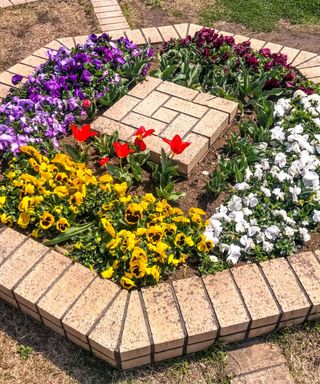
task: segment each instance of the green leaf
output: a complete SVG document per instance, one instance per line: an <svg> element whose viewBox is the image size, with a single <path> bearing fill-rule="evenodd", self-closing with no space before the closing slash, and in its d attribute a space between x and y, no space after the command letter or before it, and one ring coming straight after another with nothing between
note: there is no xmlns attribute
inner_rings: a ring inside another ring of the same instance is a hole
<svg viewBox="0 0 320 384"><path fill-rule="evenodd" d="M68 144L64 144L63 146L65 151L74 161L79 162L81 161L81 152L76 148Z"/></svg>
<svg viewBox="0 0 320 384"><path fill-rule="evenodd" d="M45 242L44 244L49 246L50 245L54 245L59 244L65 242L70 239L74 236L78 235L86 231L91 227L92 227L93 223L86 223L81 225L72 227L67 230L53 239Z"/></svg>

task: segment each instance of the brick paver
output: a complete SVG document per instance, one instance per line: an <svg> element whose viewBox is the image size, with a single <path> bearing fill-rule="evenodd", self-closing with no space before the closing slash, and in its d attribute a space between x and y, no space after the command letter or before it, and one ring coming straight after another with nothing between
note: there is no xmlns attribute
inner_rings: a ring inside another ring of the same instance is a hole
<svg viewBox="0 0 320 384"><path fill-rule="evenodd" d="M220 336L236 335L233 337L237 340L239 333L244 337L248 327L250 318L249 317L243 302L236 287L229 271L224 271L214 275L209 275L204 277L204 282L215 311L221 328L220 331ZM232 308L232 312L231 314L230 308Z"/></svg>
<svg viewBox="0 0 320 384"><path fill-rule="evenodd" d="M231 380L231 384L295 384L286 364L286 361L279 347L274 344L266 343L264 344L255 344L247 346L228 352L226 362L226 371Z"/></svg>
<svg viewBox="0 0 320 384"><path fill-rule="evenodd" d="M280 258L276 259L270 260L261 264L264 273L280 305L283 312L281 319L281 324L285 325L286 321L298 319L294 323L302 323L304 320L310 309L311 305L305 292L300 285L289 264L285 258Z"/></svg>

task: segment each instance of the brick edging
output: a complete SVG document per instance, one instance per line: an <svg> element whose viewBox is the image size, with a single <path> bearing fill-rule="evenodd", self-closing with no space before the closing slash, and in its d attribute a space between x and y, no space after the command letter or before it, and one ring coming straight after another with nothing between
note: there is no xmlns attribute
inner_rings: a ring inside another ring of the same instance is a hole
<svg viewBox="0 0 320 384"><path fill-rule="evenodd" d="M218 341L227 342L241 341L268 333L274 330L320 317L320 251L306 252L286 258L279 258L256 264L248 264L203 277L192 277L130 292L121 289L113 282L101 279L92 271L28 237L9 228L3 228L0 233L0 297L61 335L114 366L125 370L202 350Z"/></svg>

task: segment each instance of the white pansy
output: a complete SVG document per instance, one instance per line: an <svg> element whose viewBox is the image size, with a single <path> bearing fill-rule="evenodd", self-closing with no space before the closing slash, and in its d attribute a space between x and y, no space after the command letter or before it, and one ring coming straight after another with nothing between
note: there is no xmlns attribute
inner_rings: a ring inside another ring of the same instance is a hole
<svg viewBox="0 0 320 384"><path fill-rule="evenodd" d="M289 187L289 191L292 195L292 198L293 202L297 202L298 200L298 196L299 196L301 192L301 188L297 186L293 186L295 187Z"/></svg>
<svg viewBox="0 0 320 384"><path fill-rule="evenodd" d="M231 220L237 223L241 223L245 222L244 215L244 214L242 210L240 211L234 211L230 212L229 217Z"/></svg>
<svg viewBox="0 0 320 384"><path fill-rule="evenodd" d="M299 228L299 232L302 237L304 242L308 242L310 240L310 236L308 230L305 228Z"/></svg>
<svg viewBox="0 0 320 384"><path fill-rule="evenodd" d="M320 221L320 211L318 210L314 210L313 216L312 218L314 222L319 223Z"/></svg>
<svg viewBox="0 0 320 384"><path fill-rule="evenodd" d="M247 233L250 237L257 235L256 234L261 232L261 228L258 226L254 225L250 225L248 228Z"/></svg>
<svg viewBox="0 0 320 384"><path fill-rule="evenodd" d="M209 256L211 262L215 263L219 262L219 260L216 256L212 255Z"/></svg>
<svg viewBox="0 0 320 384"><path fill-rule="evenodd" d="M228 209L231 211L240 211L242 208L242 200L239 196L235 195L233 195L228 204Z"/></svg>
<svg viewBox="0 0 320 384"><path fill-rule="evenodd" d="M283 128L279 126L275 126L274 128L270 130L271 134L271 138L272 140L276 140L282 142L285 140L285 134Z"/></svg>
<svg viewBox="0 0 320 384"><path fill-rule="evenodd" d="M253 249L254 249L255 245L253 239L247 236L248 235L243 235L240 239L240 244L245 248L243 249L247 252Z"/></svg>
<svg viewBox="0 0 320 384"><path fill-rule="evenodd" d="M263 232L259 232L256 237L256 241L259 243L263 242L264 240L265 242L265 234Z"/></svg>
<svg viewBox="0 0 320 384"><path fill-rule="evenodd" d="M241 249L238 245L232 244L229 247L227 255L227 262L232 262L230 263L236 264L238 261L241 255Z"/></svg>
<svg viewBox="0 0 320 384"><path fill-rule="evenodd" d="M265 250L267 252L272 252L274 248L274 246L271 242L265 241L262 246L263 246L263 250Z"/></svg>
<svg viewBox="0 0 320 384"><path fill-rule="evenodd" d="M273 195L275 195L276 199L279 200L283 201L285 196L284 192L280 190L282 189L278 188L275 188L272 192Z"/></svg>
<svg viewBox="0 0 320 384"><path fill-rule="evenodd" d="M238 191L243 191L249 189L250 187L250 185L248 183L244 182L240 183L238 183L235 185L235 189L240 190Z"/></svg>
<svg viewBox="0 0 320 384"><path fill-rule="evenodd" d="M306 96L306 93L299 89L295 91L293 95L294 99L295 98L297 97L302 98Z"/></svg>
<svg viewBox="0 0 320 384"><path fill-rule="evenodd" d="M270 168L270 164L268 159L262 159L260 163L261 166L263 170L269 170Z"/></svg>
<svg viewBox="0 0 320 384"><path fill-rule="evenodd" d="M275 225L271 225L271 226L267 228L264 232L265 235L267 239L271 240L275 240L278 236L280 232L280 228L279 227Z"/></svg>
<svg viewBox="0 0 320 384"><path fill-rule="evenodd" d="M266 197L271 197L271 192L269 188L266 188L262 186L260 189L261 193L262 191Z"/></svg>
<svg viewBox="0 0 320 384"><path fill-rule="evenodd" d="M248 166L245 171L245 176L244 178L247 183L251 178L253 175L253 174Z"/></svg>
<svg viewBox="0 0 320 384"><path fill-rule="evenodd" d="M284 230L284 234L288 237L293 237L295 233L295 231L292 227L286 226Z"/></svg>
<svg viewBox="0 0 320 384"><path fill-rule="evenodd" d="M248 216L252 215L253 211L246 207L245 206L242 210L244 216Z"/></svg>
<svg viewBox="0 0 320 384"><path fill-rule="evenodd" d="M317 190L319 187L319 177L316 172L312 171L307 171L303 177L303 182L305 186L310 188L314 190Z"/></svg>
<svg viewBox="0 0 320 384"><path fill-rule="evenodd" d="M281 167L279 168L283 168L286 164L287 157L286 156L284 153L281 152L279 153L275 156L274 163L275 165Z"/></svg>
<svg viewBox="0 0 320 384"><path fill-rule="evenodd" d="M263 176L263 171L261 167L260 166L256 166L255 172L254 173L254 177L255 177L259 180L261 180Z"/></svg>

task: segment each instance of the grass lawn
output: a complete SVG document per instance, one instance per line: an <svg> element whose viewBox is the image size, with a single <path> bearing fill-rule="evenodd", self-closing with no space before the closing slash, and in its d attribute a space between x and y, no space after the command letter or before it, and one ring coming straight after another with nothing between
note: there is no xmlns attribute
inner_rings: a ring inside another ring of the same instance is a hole
<svg viewBox="0 0 320 384"><path fill-rule="evenodd" d="M320 25L320 0L311 1L307 0L245 0L216 0L212 7L208 7L201 13L200 18L201 24L209 25L216 21L222 20L230 22L235 22L241 24L254 31L272 31L280 20L286 20L292 24L309 25Z"/></svg>

